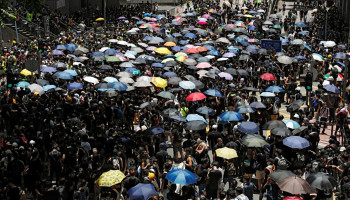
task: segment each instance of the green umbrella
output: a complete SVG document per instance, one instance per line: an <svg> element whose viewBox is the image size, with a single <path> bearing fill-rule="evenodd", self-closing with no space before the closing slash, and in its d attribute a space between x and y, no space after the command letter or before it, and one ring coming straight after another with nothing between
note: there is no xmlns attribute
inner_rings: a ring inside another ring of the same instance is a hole
<svg viewBox="0 0 350 200"><path fill-rule="evenodd" d="M252 138L247 138L243 140L243 144L248 147L263 147L268 143L264 140L256 137L250 137Z"/></svg>
<svg viewBox="0 0 350 200"><path fill-rule="evenodd" d="M120 62L121 61L119 57L112 56L108 56L106 59L107 62Z"/></svg>
<svg viewBox="0 0 350 200"><path fill-rule="evenodd" d="M171 92L163 91L157 94L157 96L158 96L169 99L175 99L175 97Z"/></svg>
<svg viewBox="0 0 350 200"><path fill-rule="evenodd" d="M281 29L283 28L279 25L273 25L273 28L276 29Z"/></svg>

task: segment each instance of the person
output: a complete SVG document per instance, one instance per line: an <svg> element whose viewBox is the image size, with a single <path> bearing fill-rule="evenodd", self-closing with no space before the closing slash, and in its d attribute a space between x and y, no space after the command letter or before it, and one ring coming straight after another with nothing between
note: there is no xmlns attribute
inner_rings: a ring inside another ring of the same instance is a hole
<svg viewBox="0 0 350 200"><path fill-rule="evenodd" d="M233 200L249 200L249 198L243 193L243 189L240 187L236 187L236 198Z"/></svg>
<svg viewBox="0 0 350 200"><path fill-rule="evenodd" d="M212 199L218 198L219 185L222 179L222 173L219 169L219 163L216 161L212 163L212 167L208 169L208 172L206 178L206 188L207 198L214 198Z"/></svg>
<svg viewBox="0 0 350 200"><path fill-rule="evenodd" d="M323 103L321 109L320 109L318 114L315 115L319 116L319 120L321 124L322 126L323 124L323 129L321 133L321 134L325 134L325 131L327 127L327 123L329 120L330 113L329 108L328 108L326 103Z"/></svg>
<svg viewBox="0 0 350 200"><path fill-rule="evenodd" d="M256 187L254 184L255 183L250 182L250 177L244 177L243 182L244 186L243 187L243 192L245 196L247 196L249 200L253 200L254 189L255 191Z"/></svg>

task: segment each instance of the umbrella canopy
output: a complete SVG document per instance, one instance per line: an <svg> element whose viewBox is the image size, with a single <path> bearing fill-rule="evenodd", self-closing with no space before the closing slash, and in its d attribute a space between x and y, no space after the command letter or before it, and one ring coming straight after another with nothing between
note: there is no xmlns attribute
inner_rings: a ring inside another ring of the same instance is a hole
<svg viewBox="0 0 350 200"><path fill-rule="evenodd" d="M278 62L279 62L283 64L292 64L293 63L293 59L291 57L287 56L280 56L277 58Z"/></svg>
<svg viewBox="0 0 350 200"><path fill-rule="evenodd" d="M271 134L274 135L278 136L285 137L292 135L291 131L289 129L285 128L274 128L271 130Z"/></svg>
<svg viewBox="0 0 350 200"><path fill-rule="evenodd" d="M260 96L265 97L273 97L277 96L273 93L269 92L264 92L260 94Z"/></svg>
<svg viewBox="0 0 350 200"><path fill-rule="evenodd" d="M189 94L186 98L186 101L197 101L205 99L206 97L203 93L197 92Z"/></svg>
<svg viewBox="0 0 350 200"><path fill-rule="evenodd" d="M270 87L266 88L266 91L271 92L284 92L284 89L278 86L268 86Z"/></svg>
<svg viewBox="0 0 350 200"><path fill-rule="evenodd" d="M187 122L184 126L185 130L191 130L195 131L202 130L206 129L207 125L207 124L200 120L196 120L196 121Z"/></svg>
<svg viewBox="0 0 350 200"><path fill-rule="evenodd" d="M215 115L215 113L214 109L204 106L205 107L201 107L196 110L197 113L198 111L198 113L206 115L211 115L209 116Z"/></svg>
<svg viewBox="0 0 350 200"><path fill-rule="evenodd" d="M266 108L266 105L264 103L260 102L254 102L250 104L251 107L257 109L261 109Z"/></svg>
<svg viewBox="0 0 350 200"><path fill-rule="evenodd" d="M197 182L197 175L190 171L186 169L175 169L168 172L165 178L173 183L178 184L185 185L189 185L193 184Z"/></svg>
<svg viewBox="0 0 350 200"><path fill-rule="evenodd" d="M163 91L157 94L157 96L164 98L171 99L175 99L174 93L173 95L171 92Z"/></svg>
<svg viewBox="0 0 350 200"><path fill-rule="evenodd" d="M260 76L260 78L264 79L262 80L272 81L276 80L276 78L273 74L269 73L265 73Z"/></svg>
<svg viewBox="0 0 350 200"><path fill-rule="evenodd" d="M224 121L239 121L243 119L243 117L240 113L233 111L227 111L219 115L220 119Z"/></svg>
<svg viewBox="0 0 350 200"><path fill-rule="evenodd" d="M307 194L311 193L312 189L312 188L308 183L307 181L296 176L292 177L289 177L278 183L279 188L283 191L287 192L291 194Z"/></svg>
<svg viewBox="0 0 350 200"><path fill-rule="evenodd" d="M69 84L68 84L67 88L70 90L78 90L83 88L83 84L82 83L74 82Z"/></svg>
<svg viewBox="0 0 350 200"><path fill-rule="evenodd" d="M246 106L248 105L244 106L240 106L237 108L237 112L242 113L254 113L255 112L255 108L254 110L251 106Z"/></svg>
<svg viewBox="0 0 350 200"><path fill-rule="evenodd" d="M298 110L304 103L304 101L300 99L294 101L287 107L287 111L289 112L293 112Z"/></svg>
<svg viewBox="0 0 350 200"><path fill-rule="evenodd" d="M188 122L193 121L201 121L205 123L206 123L208 122L204 119L205 118L197 114L190 114L188 115L187 115L186 119Z"/></svg>
<svg viewBox="0 0 350 200"><path fill-rule="evenodd" d="M161 48L158 48L154 51L157 53L161 55L167 55L171 53L171 52L168 48L164 47L159 47Z"/></svg>
<svg viewBox="0 0 350 200"><path fill-rule="evenodd" d="M101 187L110 187L117 184L121 183L125 177L125 175L119 170L110 170L110 171L102 173L102 175L96 180L97 184Z"/></svg>
<svg viewBox="0 0 350 200"><path fill-rule="evenodd" d="M266 130L272 130L274 128L285 128L287 127L285 123L283 121L277 120L273 120L269 121L263 125L263 129Z"/></svg>
<svg viewBox="0 0 350 200"><path fill-rule="evenodd" d="M99 82L97 78L89 76L85 77L84 76L83 80L90 83L94 84L98 84Z"/></svg>
<svg viewBox="0 0 350 200"><path fill-rule="evenodd" d="M21 81L17 83L16 86L22 88L26 88L31 84L29 82L25 81Z"/></svg>
<svg viewBox="0 0 350 200"><path fill-rule="evenodd" d="M189 81L181 81L180 83L179 81L179 86L184 89L188 89L191 90L196 88L196 86L193 82Z"/></svg>
<svg viewBox="0 0 350 200"><path fill-rule="evenodd" d="M157 87L163 88L167 87L167 82L166 80L159 77L153 77L152 79L152 83Z"/></svg>
<svg viewBox="0 0 350 200"><path fill-rule="evenodd" d="M288 120L283 120L283 121L286 125L288 128L295 129L300 127L300 124L297 122L293 120L287 119Z"/></svg>
<svg viewBox="0 0 350 200"><path fill-rule="evenodd" d="M286 179L287 178L291 177L295 177L297 175L292 172L288 170L283 170L277 169L277 170L269 175L268 176L274 181L278 183Z"/></svg>
<svg viewBox="0 0 350 200"><path fill-rule="evenodd" d="M253 134L259 132L259 127L256 123L252 122L242 122L238 127L238 129L239 131L244 133Z"/></svg>
<svg viewBox="0 0 350 200"><path fill-rule="evenodd" d="M226 159L230 159L237 158L238 156L236 150L231 148L223 147L224 148L220 148L215 150L216 154L216 156Z"/></svg>
<svg viewBox="0 0 350 200"><path fill-rule="evenodd" d="M214 89L211 89L207 90L203 93L210 96L221 97L223 96L221 92L218 90Z"/></svg>
<svg viewBox="0 0 350 200"><path fill-rule="evenodd" d="M249 138L245 138L242 143L244 143L242 144L248 147L264 147L267 143L266 141L257 137L247 137Z"/></svg>
<svg viewBox="0 0 350 200"><path fill-rule="evenodd" d="M322 190L329 190L327 191L333 190L333 189L337 184L336 180L331 176L328 174L321 172L315 172L317 173L312 173L307 177L306 181L314 188L316 188Z"/></svg>
<svg viewBox="0 0 350 200"><path fill-rule="evenodd" d="M332 85L324 85L323 88L328 91L334 93L339 94L340 92L340 91L336 86Z"/></svg>
<svg viewBox="0 0 350 200"><path fill-rule="evenodd" d="M284 139L283 138L283 143L284 145L294 149L302 149L306 148L310 146L310 144L308 140L299 136L290 136L288 137Z"/></svg>
<svg viewBox="0 0 350 200"><path fill-rule="evenodd" d="M157 195L157 193L153 184L148 184L140 183L135 186L129 189L128 193L129 197L130 200L147 200L153 196Z"/></svg>

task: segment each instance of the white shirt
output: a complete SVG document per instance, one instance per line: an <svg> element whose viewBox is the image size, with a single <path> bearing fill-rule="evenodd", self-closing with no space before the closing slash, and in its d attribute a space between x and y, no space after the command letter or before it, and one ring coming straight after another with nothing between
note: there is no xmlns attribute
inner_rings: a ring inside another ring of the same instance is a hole
<svg viewBox="0 0 350 200"><path fill-rule="evenodd" d="M249 198L243 194L241 194L234 199L236 200L249 200Z"/></svg>

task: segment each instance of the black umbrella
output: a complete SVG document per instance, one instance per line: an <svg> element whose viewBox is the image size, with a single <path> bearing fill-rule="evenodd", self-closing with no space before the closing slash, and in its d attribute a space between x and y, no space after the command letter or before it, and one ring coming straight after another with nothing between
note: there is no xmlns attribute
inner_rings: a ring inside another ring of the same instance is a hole
<svg viewBox="0 0 350 200"><path fill-rule="evenodd" d="M215 111L211 108L204 106L205 107L201 107L196 110L196 112L201 113L199 114L210 115L215 115Z"/></svg>
<svg viewBox="0 0 350 200"><path fill-rule="evenodd" d="M232 68L228 68L228 70L227 68L225 72L230 74L233 75L238 75L237 70Z"/></svg>
<svg viewBox="0 0 350 200"><path fill-rule="evenodd" d="M256 109L265 108L266 108L266 105L261 102L254 102L250 104L251 107Z"/></svg>
<svg viewBox="0 0 350 200"><path fill-rule="evenodd" d="M298 110L304 103L304 101L300 99L294 101L288 106L287 111L290 112L294 112Z"/></svg>
<svg viewBox="0 0 350 200"><path fill-rule="evenodd" d="M191 75L186 75L183 77L190 81L194 81L197 79Z"/></svg>
<svg viewBox="0 0 350 200"><path fill-rule="evenodd" d="M277 183L282 181L287 178L290 177L296 176L297 175L292 172L288 170L276 170L276 171L270 174L269 176L273 181L277 182Z"/></svg>
<svg viewBox="0 0 350 200"><path fill-rule="evenodd" d="M194 120L196 121L191 121L186 123L184 126L185 130L194 130L192 131L202 130L206 129L207 125L207 124L200 120Z"/></svg>
<svg viewBox="0 0 350 200"><path fill-rule="evenodd" d="M244 87L241 89L249 91L259 92L259 89L252 87L248 86L250 87Z"/></svg>
<svg viewBox="0 0 350 200"><path fill-rule="evenodd" d="M292 131L292 135L293 133L294 135L299 133L303 131L308 129L308 127L306 126L302 126Z"/></svg>
<svg viewBox="0 0 350 200"><path fill-rule="evenodd" d="M41 79L37 79L36 82L37 83L42 86L49 85L49 82L47 80Z"/></svg>
<svg viewBox="0 0 350 200"><path fill-rule="evenodd" d="M274 135L283 137L287 137L293 134L291 132L289 129L285 128L274 128L271 130L271 134Z"/></svg>
<svg viewBox="0 0 350 200"><path fill-rule="evenodd" d="M109 65L101 65L97 67L104 70L112 70L113 68Z"/></svg>
<svg viewBox="0 0 350 200"><path fill-rule="evenodd" d="M246 70L242 69L238 69L237 71L239 75L244 76L249 76L249 74Z"/></svg>
<svg viewBox="0 0 350 200"><path fill-rule="evenodd" d="M171 60L167 62L163 65L167 67L171 67L177 65L177 62L175 61Z"/></svg>
<svg viewBox="0 0 350 200"><path fill-rule="evenodd" d="M198 89L203 89L205 85L203 85L205 84L198 80L192 80L194 81L190 81L193 82L195 85L197 90Z"/></svg>
<svg viewBox="0 0 350 200"><path fill-rule="evenodd" d="M325 173L321 172L315 172L317 173L312 173L307 177L306 181L314 188L316 188L322 190L332 190L337 184L336 180L331 176Z"/></svg>
<svg viewBox="0 0 350 200"><path fill-rule="evenodd" d="M270 121L269 121L263 125L263 129L266 130L270 130L274 128L286 128L286 124L282 121L278 120L272 120Z"/></svg>
<svg viewBox="0 0 350 200"><path fill-rule="evenodd" d="M146 103L142 103L140 106L140 108L145 108L151 106L156 106L158 105L154 102L144 102Z"/></svg>

